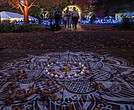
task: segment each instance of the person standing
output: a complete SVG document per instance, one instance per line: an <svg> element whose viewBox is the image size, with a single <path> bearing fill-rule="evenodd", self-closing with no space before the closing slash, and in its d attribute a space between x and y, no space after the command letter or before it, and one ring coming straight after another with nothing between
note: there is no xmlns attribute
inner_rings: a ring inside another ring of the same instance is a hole
<svg viewBox="0 0 134 110"><path fill-rule="evenodd" d="M66 29L66 23L69 29L70 27L71 29L72 16L72 14L70 10L69 11L69 7L68 6L64 14L65 24L66 22L65 27Z"/></svg>
<svg viewBox="0 0 134 110"><path fill-rule="evenodd" d="M95 14L94 14L91 16L90 23L93 24L96 18Z"/></svg>
<svg viewBox="0 0 134 110"><path fill-rule="evenodd" d="M53 30L54 28L52 21L53 21L53 13L51 12L50 11L49 15L48 19L49 17L50 26L50 30Z"/></svg>
<svg viewBox="0 0 134 110"><path fill-rule="evenodd" d="M63 15L64 23L66 29L67 19L67 14L65 10Z"/></svg>
<svg viewBox="0 0 134 110"><path fill-rule="evenodd" d="M70 10L69 11L69 7L68 6L66 11L67 13L67 20L68 28L71 28L72 16L72 14Z"/></svg>
<svg viewBox="0 0 134 110"><path fill-rule="evenodd" d="M56 31L62 30L61 29L61 28L59 24L60 22L61 17L62 13L61 15L61 9L58 7L57 6L54 10L53 14L54 14L55 23L56 27Z"/></svg>
<svg viewBox="0 0 134 110"><path fill-rule="evenodd" d="M72 16L73 28L77 29L75 28L77 28L77 25L79 17L78 10L77 12L76 7L73 7Z"/></svg>

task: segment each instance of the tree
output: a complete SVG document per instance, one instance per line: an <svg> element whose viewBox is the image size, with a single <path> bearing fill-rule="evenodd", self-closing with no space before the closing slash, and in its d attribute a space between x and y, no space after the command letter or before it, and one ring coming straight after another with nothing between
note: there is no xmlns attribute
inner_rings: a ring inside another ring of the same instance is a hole
<svg viewBox="0 0 134 110"><path fill-rule="evenodd" d="M27 25L28 21L29 9L33 6L40 6L40 5L44 6L51 5L49 6L54 5L52 6L59 5L60 4L62 0L8 0L8 3L12 5L13 6L18 7L24 15L24 23L26 23Z"/></svg>
<svg viewBox="0 0 134 110"><path fill-rule="evenodd" d="M4 0L0 0L0 5L1 5L7 2Z"/></svg>
<svg viewBox="0 0 134 110"><path fill-rule="evenodd" d="M60 5L61 9L65 8L66 6L70 5L69 1L67 0L62 0L62 3Z"/></svg>
<svg viewBox="0 0 134 110"><path fill-rule="evenodd" d="M15 8L19 8L24 15L24 23L28 23L28 21L29 9L33 6L38 4L37 0L33 1L35 0L8 0L8 3L11 5L17 7Z"/></svg>
<svg viewBox="0 0 134 110"><path fill-rule="evenodd" d="M105 9L105 14L107 15L118 12L124 10L132 11L131 10L133 11L134 10L133 5L134 7L134 1L132 0L99 0L99 7L103 7L104 11Z"/></svg>

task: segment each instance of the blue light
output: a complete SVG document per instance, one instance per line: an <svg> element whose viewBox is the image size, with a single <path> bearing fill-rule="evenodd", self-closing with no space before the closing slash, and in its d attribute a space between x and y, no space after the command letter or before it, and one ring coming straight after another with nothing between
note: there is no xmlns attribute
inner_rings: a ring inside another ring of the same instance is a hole
<svg viewBox="0 0 134 110"><path fill-rule="evenodd" d="M94 20L93 24L117 24L122 23L122 19L115 19L114 17L108 16L106 17L102 18L104 19L96 18L95 21ZM54 25L55 23L55 22L54 18L50 24L50 21L49 19L46 20L41 20L41 24L45 26L49 26L51 25L49 24ZM86 20L81 19L80 22L80 24L90 24L90 19L84 19ZM22 25L25 23L21 20L20 21L16 21L12 23L18 25ZM39 21L38 20L34 20L34 23L31 19L29 22L29 24L39 24ZM60 25L63 25L64 24L64 20L61 20L60 23ZM129 20L132 22L134 22L134 18L133 18Z"/></svg>
<svg viewBox="0 0 134 110"><path fill-rule="evenodd" d="M110 16L106 16L108 17L104 17L103 19L97 18L95 19L94 24L112 24L121 23L123 21L120 19L115 20L114 17ZM87 20L80 20L80 23L83 24L90 24L90 19L85 19Z"/></svg>

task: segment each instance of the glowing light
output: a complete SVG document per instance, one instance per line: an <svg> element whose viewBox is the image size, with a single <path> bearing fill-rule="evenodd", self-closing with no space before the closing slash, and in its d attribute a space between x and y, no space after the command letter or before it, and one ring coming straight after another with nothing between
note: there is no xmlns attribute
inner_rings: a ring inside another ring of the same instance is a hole
<svg viewBox="0 0 134 110"><path fill-rule="evenodd" d="M82 64L82 68L83 67L86 65Z"/></svg>
<svg viewBox="0 0 134 110"><path fill-rule="evenodd" d="M61 78L64 76L60 75L60 79Z"/></svg>
<svg viewBox="0 0 134 110"><path fill-rule="evenodd" d="M53 72L51 75L52 76L54 76Z"/></svg>
<svg viewBox="0 0 134 110"><path fill-rule="evenodd" d="M88 67L85 66L82 68L86 69Z"/></svg>
<svg viewBox="0 0 134 110"><path fill-rule="evenodd" d="M80 65L82 65L81 61L79 64Z"/></svg>
<svg viewBox="0 0 134 110"><path fill-rule="evenodd" d="M76 64L78 62L73 62Z"/></svg>
<svg viewBox="0 0 134 110"><path fill-rule="evenodd" d="M76 11L77 9L80 17L82 12L79 6L75 5L70 5L66 7L65 7L62 12L63 13L66 11L67 7L68 7L70 11L73 11L73 7L76 7Z"/></svg>
<svg viewBox="0 0 134 110"><path fill-rule="evenodd" d="M57 73L55 76L56 77L58 77Z"/></svg>
<svg viewBox="0 0 134 110"><path fill-rule="evenodd" d="M102 18L104 19L97 18L95 19L94 24L110 24L121 23L122 21L122 19L115 19L114 17L108 16L106 17ZM80 20L80 23L83 24L90 24L90 19L89 18L85 20Z"/></svg>
<svg viewBox="0 0 134 110"><path fill-rule="evenodd" d="M74 76L76 77L77 75L75 72Z"/></svg>
<svg viewBox="0 0 134 110"><path fill-rule="evenodd" d="M53 65L53 62L50 64Z"/></svg>
<svg viewBox="0 0 134 110"><path fill-rule="evenodd" d="M69 78L72 76L68 75L68 79Z"/></svg>
<svg viewBox="0 0 134 110"><path fill-rule="evenodd" d="M85 73L83 71L79 74L83 75Z"/></svg>
<svg viewBox="0 0 134 110"><path fill-rule="evenodd" d="M83 68L82 72L86 71L84 70Z"/></svg>
<svg viewBox="0 0 134 110"><path fill-rule="evenodd" d="M47 70L46 68L46 72L50 72Z"/></svg>

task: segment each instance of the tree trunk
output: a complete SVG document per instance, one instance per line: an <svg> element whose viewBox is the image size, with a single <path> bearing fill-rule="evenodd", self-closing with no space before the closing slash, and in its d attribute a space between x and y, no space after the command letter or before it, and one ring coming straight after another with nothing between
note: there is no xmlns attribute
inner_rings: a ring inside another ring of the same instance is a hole
<svg viewBox="0 0 134 110"><path fill-rule="evenodd" d="M24 23L27 24L29 23L28 14L29 16L29 11L28 6L25 6L24 9Z"/></svg>

